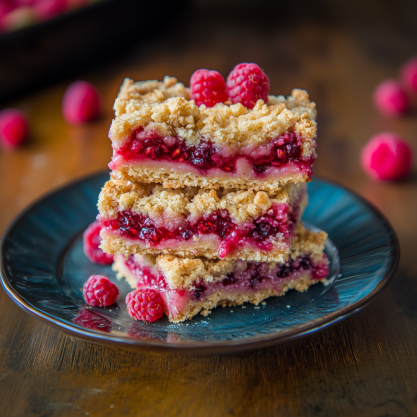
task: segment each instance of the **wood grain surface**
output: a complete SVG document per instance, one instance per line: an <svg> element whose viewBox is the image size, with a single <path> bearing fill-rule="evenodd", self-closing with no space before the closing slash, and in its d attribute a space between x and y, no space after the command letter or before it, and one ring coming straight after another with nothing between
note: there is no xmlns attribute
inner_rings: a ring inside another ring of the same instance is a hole
<svg viewBox="0 0 417 417"><path fill-rule="evenodd" d="M417 415L417 174L399 183L377 183L367 178L360 168L359 152L370 136L382 131L398 132L410 141L417 156L417 106L406 116L396 119L384 117L375 110L370 97L375 86L383 78L397 76L399 66L417 51L416 2L321 2L284 4L280 2L201 2L192 4L184 20L162 30L155 15L155 32L143 39L137 39L123 60L112 62L110 50L108 63L76 75L71 79L8 103L4 107L18 107L28 114L31 125L30 143L14 152L0 151L0 228L1 232L19 211L43 194L71 180L107 167L112 152L107 135L112 116L112 105L123 78L127 76L136 80L160 79L168 73L186 84L196 68L216 69L226 76L235 65L243 61L256 62L269 74L272 94L288 94L295 87L307 89L318 107L319 138L318 159L314 167L315 174L341 183L358 192L382 211L398 233L402 252L400 266L395 280L382 296L362 312L320 333L293 343L264 350L224 356L179 356L123 350L92 344L67 335L23 313L0 288L0 415L5 417L58 416L301 416L411 417ZM63 121L60 108L62 96L68 83L79 78L89 80L97 86L104 100L101 119L82 126L70 126Z"/></svg>

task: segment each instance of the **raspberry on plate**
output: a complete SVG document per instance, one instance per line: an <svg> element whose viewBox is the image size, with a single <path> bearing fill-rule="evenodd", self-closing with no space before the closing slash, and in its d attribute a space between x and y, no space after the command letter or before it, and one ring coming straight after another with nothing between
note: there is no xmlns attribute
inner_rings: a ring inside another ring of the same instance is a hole
<svg viewBox="0 0 417 417"><path fill-rule="evenodd" d="M101 275L91 275L88 279L83 286L83 296L86 303L92 306L106 307L111 305L115 303L119 293L117 286L113 283L106 277Z"/></svg>
<svg viewBox="0 0 417 417"><path fill-rule="evenodd" d="M126 298L126 302L129 315L136 320L140 320L148 322L152 322L158 320L164 314L163 301L159 292L153 289L146 289L144 290L136 290L127 294Z"/></svg>
<svg viewBox="0 0 417 417"><path fill-rule="evenodd" d="M100 98L98 93L94 86L85 81L76 81L68 87L64 95L62 105L62 111L66 121L73 124L77 124L89 121L97 117L100 112Z"/></svg>
<svg viewBox="0 0 417 417"><path fill-rule="evenodd" d="M240 103L251 110L258 100L262 99L265 103L268 102L268 95L270 87L269 79L257 64L251 63L241 63L236 66L229 75L227 81L227 90L232 103Z"/></svg>
<svg viewBox="0 0 417 417"><path fill-rule="evenodd" d="M99 248L101 241L100 235L101 227L101 222L95 221L87 228L83 235L83 247L85 255L89 258L91 262L103 265L110 265L113 261L113 255L108 254L103 252L103 250Z"/></svg>
<svg viewBox="0 0 417 417"><path fill-rule="evenodd" d="M190 80L190 96L195 102L197 106L206 105L206 107L212 107L216 104L228 100L228 95L226 89L226 84L221 74L216 71L212 71L205 69L201 69L194 72Z"/></svg>
<svg viewBox="0 0 417 417"><path fill-rule="evenodd" d="M376 88L374 94L374 102L377 108L383 113L389 115L399 115L405 113L409 108L409 101L407 96L403 88L396 80L392 79L388 79L380 83Z"/></svg>
<svg viewBox="0 0 417 417"><path fill-rule="evenodd" d="M24 114L20 111L16 109L10 108L11 109L6 109L0 112L0 142L3 147L10 149L14 148L20 145L26 141L28 134L28 123L26 118Z"/></svg>
<svg viewBox="0 0 417 417"><path fill-rule="evenodd" d="M395 180L403 178L408 175L411 170L412 162L412 151L410 146L405 140L395 133L386 132L373 136L363 149L361 155L361 160L362 166L365 172L374 179L385 180Z"/></svg>
<svg viewBox="0 0 417 417"><path fill-rule="evenodd" d="M406 86L413 90L415 92L417 92L417 57L414 57L404 64L400 71L402 80Z"/></svg>

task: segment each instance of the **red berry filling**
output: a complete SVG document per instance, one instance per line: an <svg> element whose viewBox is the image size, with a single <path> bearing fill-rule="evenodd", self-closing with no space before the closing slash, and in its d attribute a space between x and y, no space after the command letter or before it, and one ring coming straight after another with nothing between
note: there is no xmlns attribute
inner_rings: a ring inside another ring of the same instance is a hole
<svg viewBox="0 0 417 417"><path fill-rule="evenodd" d="M103 225L113 230L119 230L122 236L135 239L140 239L151 246L157 246L160 242L171 239L182 240L188 240L195 236L214 234L218 236L221 242L219 249L219 256L223 258L230 252L247 243L257 246L262 250L271 250L272 246L270 238L282 234L284 239L288 239L293 233L298 217L298 210L294 208L290 214L287 204L273 204L266 214L254 219L252 223L236 224L231 218L227 210L217 210L200 218L194 222L187 221L187 226L178 228L172 231L162 227L156 227L154 223L149 217L126 210L119 213L118 218L114 220L103 221Z"/></svg>
<svg viewBox="0 0 417 417"><path fill-rule="evenodd" d="M246 286L250 288L255 289L268 280L273 282L282 279L288 278L296 273L311 270L311 279L319 280L325 278L328 274L329 270L326 262L318 264L312 263L309 255L298 256L295 260L292 259L273 270L269 269L268 264L265 263L249 262L246 270L228 274L220 283L225 287L237 287ZM324 255L324 259L326 259L326 255Z"/></svg>
<svg viewBox="0 0 417 417"><path fill-rule="evenodd" d="M237 153L225 158L212 142L206 140L197 146L189 146L178 137L163 137L155 131L145 131L140 127L122 147L116 150L116 154L121 155L126 161L134 160L147 159L186 163L198 169L202 174L214 167L226 172L236 172L236 166L238 158L245 158L252 166L254 171L258 176L263 174L270 167L280 167L292 162L306 168L311 176L310 165L315 161L314 157L302 158L302 142L300 137L294 132L285 133L274 139L268 155L256 156L256 150L250 154ZM118 169L114 162L110 164L110 169Z"/></svg>

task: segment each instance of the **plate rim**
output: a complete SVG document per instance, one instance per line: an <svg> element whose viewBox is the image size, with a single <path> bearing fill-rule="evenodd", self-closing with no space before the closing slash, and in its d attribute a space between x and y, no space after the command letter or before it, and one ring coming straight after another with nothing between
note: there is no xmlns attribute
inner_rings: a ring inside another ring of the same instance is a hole
<svg viewBox="0 0 417 417"><path fill-rule="evenodd" d="M16 304L27 313L54 327L71 335L88 341L112 346L120 348L130 348L148 351L200 354L224 354L270 347L299 339L313 333L321 331L362 310L383 293L395 276L400 257L400 248L398 238L394 229L386 217L373 205L356 192L336 181L325 179L319 176L314 177L322 182L334 185L352 194L371 211L380 220L385 224L389 233L394 249L393 261L382 279L370 293L351 304L312 322L306 325L301 325L279 334L260 336L248 341L198 342L190 342L171 344L161 341L141 340L119 336L110 336L106 333L95 332L88 329L82 329L66 323L64 320L58 319L43 311L31 305L23 299L10 283L4 268L4 246L8 236L21 219L45 200L60 192L106 174L110 174L109 170L103 170L77 178L42 195L22 210L7 226L0 240L0 276L2 285L6 293L12 300Z"/></svg>

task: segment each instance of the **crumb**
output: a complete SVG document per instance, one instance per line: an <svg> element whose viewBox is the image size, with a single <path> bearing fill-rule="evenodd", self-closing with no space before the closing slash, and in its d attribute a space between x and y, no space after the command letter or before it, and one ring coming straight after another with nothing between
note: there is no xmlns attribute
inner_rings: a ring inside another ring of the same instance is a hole
<svg viewBox="0 0 417 417"><path fill-rule="evenodd" d="M268 96L268 104L259 99L253 109L248 109L239 103L231 105L220 103L211 108L197 107L194 101L190 100L188 88L173 78L167 78L171 80L169 84L156 81L148 81L135 83L129 79L125 79L115 103L114 108L116 117L111 124L110 137L115 145L121 145L126 139L131 131L138 127L155 129L165 136L179 136L193 146L209 137L216 145L237 146L242 147L252 144L260 144L278 136L287 130L293 130L300 134L312 146L312 141L316 134L316 104L310 101L307 93L303 90L294 89L288 98L281 96Z"/></svg>

